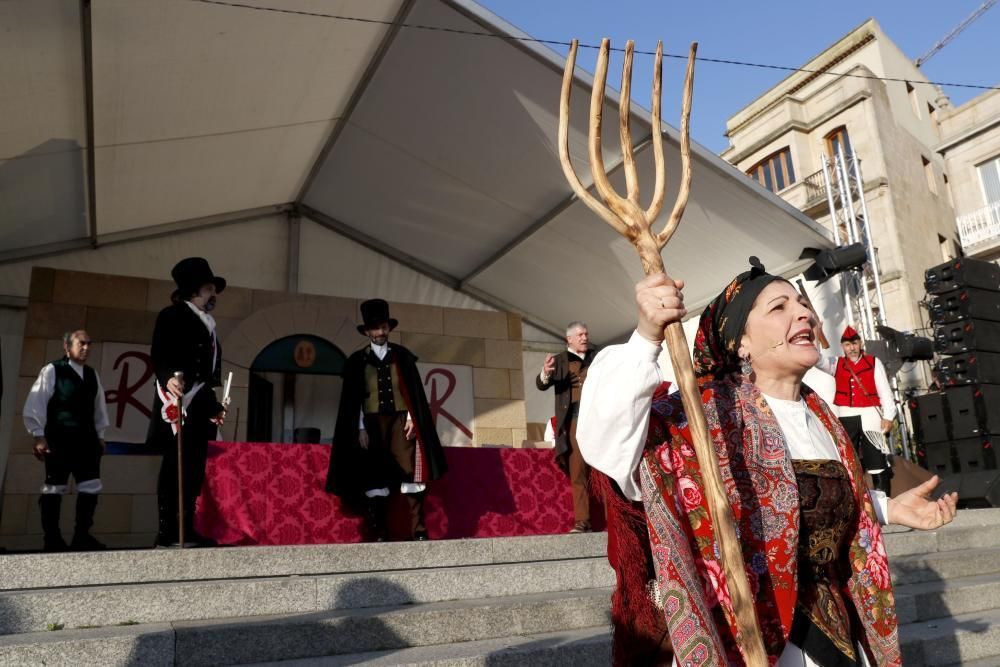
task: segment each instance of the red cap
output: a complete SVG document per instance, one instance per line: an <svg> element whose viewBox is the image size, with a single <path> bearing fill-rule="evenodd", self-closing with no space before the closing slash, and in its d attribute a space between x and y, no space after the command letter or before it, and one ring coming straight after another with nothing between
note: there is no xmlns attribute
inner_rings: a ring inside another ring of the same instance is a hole
<svg viewBox="0 0 1000 667"><path fill-rule="evenodd" d="M854 328L850 326L847 326L842 334L841 338L841 342L851 340L859 340L860 336Z"/></svg>

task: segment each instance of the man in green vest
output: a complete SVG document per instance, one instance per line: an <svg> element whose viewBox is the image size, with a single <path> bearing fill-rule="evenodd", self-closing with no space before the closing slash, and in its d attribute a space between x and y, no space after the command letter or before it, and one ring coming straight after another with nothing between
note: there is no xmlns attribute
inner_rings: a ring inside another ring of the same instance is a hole
<svg viewBox="0 0 1000 667"><path fill-rule="evenodd" d="M35 440L34 455L45 464L45 478L39 501L45 551L86 550L100 550L106 547L89 534L102 485L100 477L100 461L105 448L104 433L109 424L104 391L96 372L86 364L92 342L85 330L67 332L63 338L65 356L44 366L28 394L23 412L24 425ZM66 494L70 475L74 477L77 493L75 532L71 544L67 545L60 532L59 521L62 496Z"/></svg>

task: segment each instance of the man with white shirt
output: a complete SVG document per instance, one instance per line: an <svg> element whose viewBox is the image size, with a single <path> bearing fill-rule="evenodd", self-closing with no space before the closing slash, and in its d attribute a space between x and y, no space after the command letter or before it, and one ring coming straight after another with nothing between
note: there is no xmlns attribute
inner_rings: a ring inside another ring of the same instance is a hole
<svg viewBox="0 0 1000 667"><path fill-rule="evenodd" d="M566 337L567 349L556 355L548 355L536 380L538 390L544 391L554 387L555 397L555 453L557 464L568 474L572 488L575 522L572 533L590 532L590 502L588 488L589 469L580 452L576 439L576 431L581 393L589 367L597 352L589 346L589 330L584 322L574 321L567 326Z"/></svg>
<svg viewBox="0 0 1000 667"><path fill-rule="evenodd" d="M217 399L213 388L221 384L221 344L216 332L216 322L210 313L215 308L217 296L226 288L226 279L214 275L206 259L191 256L177 263L170 273L177 286L171 297L171 305L160 311L155 324L150 352L156 377L153 407L146 443L162 452L163 456L158 482L159 525L156 546L176 546L179 541L179 521L184 520L185 538L194 546L212 546L215 542L196 533L193 526L196 500L200 494L205 475L208 441L215 438L226 410ZM183 404L183 452L184 518L179 518L177 450L177 428L180 414L177 405L179 399Z"/></svg>
<svg viewBox="0 0 1000 667"><path fill-rule="evenodd" d="M39 501L45 551L86 550L100 550L106 547L89 534L102 485L100 477L100 462L104 449L104 433L109 423L104 392L96 372L86 364L92 342L85 330L75 330L64 335L63 342L65 356L44 366L28 394L23 412L24 425L35 440L34 453L39 460L44 461L46 474ZM67 545L60 532L59 523L62 496L66 494L70 475L74 477L78 494L75 531L71 544Z"/></svg>
<svg viewBox="0 0 1000 667"><path fill-rule="evenodd" d="M859 450L862 466L871 476L874 487L888 494L892 475L886 434L890 432L896 413L896 407L885 369L881 361L872 355L864 354L860 336L853 327L847 326L842 334L841 343L844 355L836 359L822 357L815 367L834 376L836 381L836 391L834 402L838 415L845 424ZM861 421L860 428L852 427L852 417L854 422Z"/></svg>
<svg viewBox="0 0 1000 667"><path fill-rule="evenodd" d="M416 363L418 357L401 345L389 342L389 335L399 322L390 316L388 303L381 299L372 299L359 304L363 323L357 326L358 331L369 338L369 344L353 353L344 364L342 387L326 489L348 501L363 500L370 540L383 541L388 538L387 508L389 493L397 488L407 501L410 515L410 537L420 541L428 539L424 516L424 499L428 482L440 478L448 468Z"/></svg>

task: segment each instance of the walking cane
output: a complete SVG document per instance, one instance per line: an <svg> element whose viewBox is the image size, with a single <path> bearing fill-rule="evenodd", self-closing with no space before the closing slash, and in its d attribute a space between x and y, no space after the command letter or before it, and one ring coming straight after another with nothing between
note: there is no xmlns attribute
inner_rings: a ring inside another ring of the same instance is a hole
<svg viewBox="0 0 1000 667"><path fill-rule="evenodd" d="M185 544L184 515L183 459L183 426L184 422L183 389L182 396L177 398L178 404L177 452L178 503L178 535L180 548L183 549ZM182 371L176 371L174 375L183 388L184 376Z"/></svg>

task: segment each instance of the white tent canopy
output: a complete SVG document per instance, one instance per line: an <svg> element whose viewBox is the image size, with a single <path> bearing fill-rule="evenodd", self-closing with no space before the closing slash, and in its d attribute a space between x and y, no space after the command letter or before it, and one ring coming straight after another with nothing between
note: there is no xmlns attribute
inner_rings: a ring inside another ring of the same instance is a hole
<svg viewBox="0 0 1000 667"><path fill-rule="evenodd" d="M515 39L526 35L468 0L244 0L240 3L279 12L201 1L93 0L83 16L80 3L58 0L0 3L0 265L37 260L45 256L224 225L283 212L296 214L490 306L521 313L529 323L556 335L568 320L586 319L598 344L623 336L634 318L630 292L641 271L633 249L573 197L558 164L556 137L562 58L544 46ZM802 248L831 246L824 229L705 149L695 145L693 191L683 224L664 254L670 272L688 281L687 302L692 311L709 299L754 253L772 270L789 276L803 270ZM570 143L580 176L587 184L586 133L591 77L577 71ZM646 198L652 193L649 113L634 106L633 131ZM669 204L676 190L679 159L675 130L665 125ZM603 153L610 170L621 160L616 133L609 124ZM397 26L401 23L486 33L500 38ZM617 124L617 95L609 89L605 122ZM375 22L316 16L307 13L350 16Z"/></svg>

